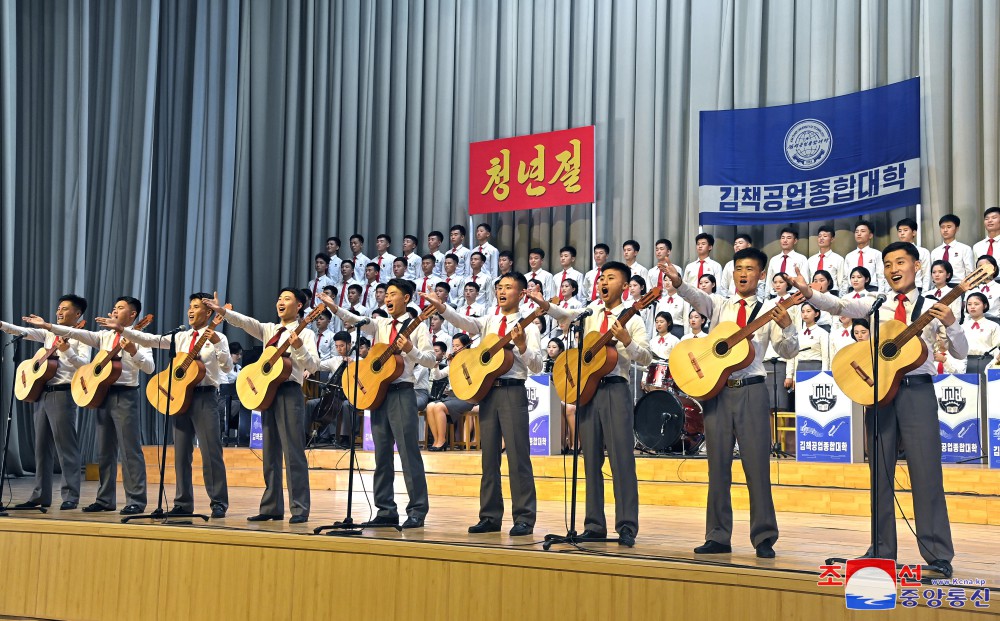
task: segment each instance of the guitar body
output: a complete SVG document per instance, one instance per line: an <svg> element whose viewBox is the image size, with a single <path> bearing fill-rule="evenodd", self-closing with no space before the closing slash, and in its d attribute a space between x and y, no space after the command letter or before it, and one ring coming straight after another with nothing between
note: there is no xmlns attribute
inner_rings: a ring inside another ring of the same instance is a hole
<svg viewBox="0 0 1000 621"><path fill-rule="evenodd" d="M921 365L927 356L927 346L921 338L911 338L897 349L890 341L906 329L906 324L897 320L890 320L881 324L880 335L883 345L880 354L878 380L878 403L883 406L893 399L905 374ZM832 362L833 375L837 384L852 401L864 406L871 406L875 403L873 387L875 377L872 364L873 341L862 341L847 346L838 352Z"/></svg>
<svg viewBox="0 0 1000 621"><path fill-rule="evenodd" d="M741 339L731 348L724 342L742 329L736 322L720 322L705 338L684 340L675 345L669 356L669 370L673 379L681 391L696 399L702 400L714 397L721 391L732 372L745 368L752 363L755 352L750 339Z"/></svg>
<svg viewBox="0 0 1000 621"><path fill-rule="evenodd" d="M173 415L185 413L190 407L194 390L206 375L205 364L196 358L188 362L192 357L192 353L182 352L176 355L170 368L165 369L150 379L146 386L146 397L150 404L160 413ZM173 369L173 378L171 383L171 369Z"/></svg>
<svg viewBox="0 0 1000 621"><path fill-rule="evenodd" d="M460 399L472 402L479 402L487 395L494 382L512 368L515 355L510 347L503 347L494 355L490 355L489 350L502 338L495 334L484 334L478 347L460 350L451 362L449 369L449 377L454 395Z"/></svg>
<svg viewBox="0 0 1000 621"><path fill-rule="evenodd" d="M357 363L351 362L346 368L341 381L341 387L348 400L360 411L378 408L384 400L390 384L402 375L404 368L404 362L400 354L389 356L384 364L378 365L377 360L392 346L382 343L378 343L371 346L368 355ZM357 395L355 395L355 382L357 378Z"/></svg>
<svg viewBox="0 0 1000 621"><path fill-rule="evenodd" d="M47 350L41 349L31 358L20 363L16 369L14 393L18 400L25 402L35 402L39 400L48 381L56 375L59 365L59 361L51 356L46 357Z"/></svg>
<svg viewBox="0 0 1000 621"><path fill-rule="evenodd" d="M602 336L599 332L589 332L584 336L583 349L583 357L579 379L577 375L580 353L576 348L565 351L556 359L553 371L553 381L561 400L568 404L585 405L593 398L601 380L614 369L618 361L618 352L613 343L596 349L592 356L587 353ZM579 400L577 400L577 385L580 386Z"/></svg>
<svg viewBox="0 0 1000 621"><path fill-rule="evenodd" d="M269 409L273 403L279 386L290 378L292 371L292 363L289 356L277 356L274 365L267 362L279 352L273 345L265 348L259 359L254 363L245 367L239 372L236 383L236 391L242 405L248 409L256 411L261 411Z"/></svg>
<svg viewBox="0 0 1000 621"><path fill-rule="evenodd" d="M79 368L75 373L71 383L71 391L73 399L78 406L89 409L96 409L102 406L112 385L120 378L122 370L122 362L118 356L112 357L111 352L106 350L101 350L96 355L93 361Z"/></svg>

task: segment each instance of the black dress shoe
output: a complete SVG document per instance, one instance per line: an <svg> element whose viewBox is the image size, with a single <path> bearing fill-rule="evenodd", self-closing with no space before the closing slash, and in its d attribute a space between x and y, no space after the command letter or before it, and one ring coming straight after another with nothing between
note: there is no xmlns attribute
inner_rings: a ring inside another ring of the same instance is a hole
<svg viewBox="0 0 1000 621"><path fill-rule="evenodd" d="M190 514L192 511L185 510L175 505L175 506L165 513L168 516L172 516L186 514Z"/></svg>
<svg viewBox="0 0 1000 621"><path fill-rule="evenodd" d="M694 549L694 554L727 554L732 552L731 545L726 545L710 540L708 540L701 546Z"/></svg>
<svg viewBox="0 0 1000 621"><path fill-rule="evenodd" d="M587 529L578 535L578 539L603 539L607 537L606 533L600 533L596 531Z"/></svg>
<svg viewBox="0 0 1000 621"><path fill-rule="evenodd" d="M525 522L516 522L512 528L510 529L509 534L512 537L532 535L533 531L533 527Z"/></svg>
<svg viewBox="0 0 1000 621"><path fill-rule="evenodd" d="M937 559L930 562L927 567L929 569L942 575L946 578L950 578L954 572L951 564L949 561L941 559Z"/></svg>
<svg viewBox="0 0 1000 621"><path fill-rule="evenodd" d="M405 520L401 526L404 529L422 528L424 525L424 519L411 516Z"/></svg>
<svg viewBox="0 0 1000 621"><path fill-rule="evenodd" d="M141 513L145 508L135 504L130 504L123 508L120 512L121 515L136 515Z"/></svg>
<svg viewBox="0 0 1000 621"><path fill-rule="evenodd" d="M630 528L625 527L619 534L618 544L622 546L634 547L635 543L635 535Z"/></svg>
<svg viewBox="0 0 1000 621"><path fill-rule="evenodd" d="M280 521L283 519L283 515L261 514L255 515L247 518L248 523L249 522Z"/></svg>
<svg viewBox="0 0 1000 621"><path fill-rule="evenodd" d="M440 452L447 451L448 449L448 445L436 446L431 445L433 446L428 447L429 452Z"/></svg>
<svg viewBox="0 0 1000 621"><path fill-rule="evenodd" d="M216 519L226 518L226 509L220 506L216 506L212 508L211 518Z"/></svg>
<svg viewBox="0 0 1000 621"><path fill-rule="evenodd" d="M361 524L361 528L376 527L399 527L399 520L398 516L377 516L373 519Z"/></svg>
<svg viewBox="0 0 1000 621"><path fill-rule="evenodd" d="M64 501L60 506L60 510L75 510L78 506L76 502L68 501Z"/></svg>
<svg viewBox="0 0 1000 621"><path fill-rule="evenodd" d="M771 543L767 542L763 542L756 546L756 557L764 559L772 559L776 557L773 547Z"/></svg>
<svg viewBox="0 0 1000 621"><path fill-rule="evenodd" d="M99 503L95 502L83 508L82 512L86 513L107 512L115 511L116 507L108 507Z"/></svg>
<svg viewBox="0 0 1000 621"><path fill-rule="evenodd" d="M308 522L308 515L294 515L289 519L289 524L299 524Z"/></svg>
<svg viewBox="0 0 1000 621"><path fill-rule="evenodd" d="M499 524L485 518L480 520L477 524L468 528L468 532L471 534L479 534L497 532L501 530L500 524Z"/></svg>
<svg viewBox="0 0 1000 621"><path fill-rule="evenodd" d="M22 509L45 508L49 508L51 504L43 504L37 501L26 501L26 502L15 505L14 509Z"/></svg>

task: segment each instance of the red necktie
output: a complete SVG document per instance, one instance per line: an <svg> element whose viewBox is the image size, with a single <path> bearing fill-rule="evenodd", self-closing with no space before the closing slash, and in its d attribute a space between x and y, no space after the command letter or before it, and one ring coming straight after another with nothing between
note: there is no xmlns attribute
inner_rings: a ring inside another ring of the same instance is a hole
<svg viewBox="0 0 1000 621"><path fill-rule="evenodd" d="M381 265L383 258L383 257L381 254L378 258L377 264L379 268L380 274L381 272Z"/></svg>
<svg viewBox="0 0 1000 621"><path fill-rule="evenodd" d="M747 303L745 299L740 299L738 302L740 306L736 319L737 323L741 328L746 327L747 319L746 309Z"/></svg>
<svg viewBox="0 0 1000 621"><path fill-rule="evenodd" d="M943 362L939 361L937 364L937 373L940 374L944 374L944 367Z"/></svg>
<svg viewBox="0 0 1000 621"><path fill-rule="evenodd" d="M994 238L990 238L989 241L989 246L987 251L987 255L989 256L993 256L993 250Z"/></svg>
<svg viewBox="0 0 1000 621"><path fill-rule="evenodd" d="M565 282L565 281L567 277L567 272L564 270L562 274L562 279L561 277L560 285ZM559 296L562 301L563 298L564 300L561 285L560 287L560 292Z"/></svg>
<svg viewBox="0 0 1000 621"><path fill-rule="evenodd" d="M322 332L318 332L316 335L316 343L318 347L320 343L322 336Z"/></svg>
<svg viewBox="0 0 1000 621"><path fill-rule="evenodd" d="M662 270L657 270L659 271L658 280L658 285L657 285L662 291L663 287L663 275Z"/></svg>
<svg viewBox="0 0 1000 621"><path fill-rule="evenodd" d="M940 299L941 295L941 291L939 288L937 291L936 289L935 296L936 298Z"/></svg>
<svg viewBox="0 0 1000 621"><path fill-rule="evenodd" d="M824 254L820 254L818 263L817 270L823 270L824 266Z"/></svg>
<svg viewBox="0 0 1000 621"><path fill-rule="evenodd" d="M363 305L367 306L367 300L369 292L370 286L370 281L366 286L363 299Z"/></svg>
<svg viewBox="0 0 1000 621"><path fill-rule="evenodd" d="M788 258L787 254L784 254L783 257L780 271L784 273L787 273L787 258Z"/></svg>
<svg viewBox="0 0 1000 621"><path fill-rule="evenodd" d="M340 294L338 305L343 306L344 297L348 287L348 283L344 282L341 289Z"/></svg>
<svg viewBox="0 0 1000 621"><path fill-rule="evenodd" d="M595 300L597 297L597 286L599 279L601 276L602 271L599 267L596 274L594 279L592 293L591 300Z"/></svg>
<svg viewBox="0 0 1000 621"><path fill-rule="evenodd" d="M609 310L605 310L603 320L599 331L603 334L608 331L608 323L609 325L608 318L612 314Z"/></svg>
<svg viewBox="0 0 1000 621"><path fill-rule="evenodd" d="M398 334L398 327L399 321L395 319L392 321L392 325L389 337L389 342L390 344L394 343L397 338Z"/></svg>
<svg viewBox="0 0 1000 621"><path fill-rule="evenodd" d="M121 333L116 333L113 343L112 349L117 348L120 342L121 338Z"/></svg>
<svg viewBox="0 0 1000 621"><path fill-rule="evenodd" d="M699 264L698 281L700 281L704 274L704 260L699 260Z"/></svg>
<svg viewBox="0 0 1000 621"><path fill-rule="evenodd" d="M855 299L860 299L861 297L860 293L855 293L854 298Z"/></svg>
<svg viewBox="0 0 1000 621"><path fill-rule="evenodd" d="M665 340L664 337L661 336L658 341L659 344L664 344Z"/></svg>
<svg viewBox="0 0 1000 621"><path fill-rule="evenodd" d="M270 347L276 345L278 342L282 333L287 329L283 326L278 328L278 329L269 341L267 342L266 347Z"/></svg>
<svg viewBox="0 0 1000 621"><path fill-rule="evenodd" d="M811 335L811 330L807 328L804 333L804 335Z"/></svg>
<svg viewBox="0 0 1000 621"><path fill-rule="evenodd" d="M901 321L905 323L906 321L906 312L904 303L906 299L906 294L900 294L896 296L897 302L897 306L894 315L894 319Z"/></svg>
<svg viewBox="0 0 1000 621"><path fill-rule="evenodd" d="M192 335L190 344L189 349L189 353L195 353L195 346L199 336L198 330L195 330Z"/></svg>
<svg viewBox="0 0 1000 621"><path fill-rule="evenodd" d="M470 316L471 306L472 305L467 305L466 311L465 314L466 316Z"/></svg>
<svg viewBox="0 0 1000 621"><path fill-rule="evenodd" d="M668 297L667 304L673 304L673 300L672 295Z"/></svg>
<svg viewBox="0 0 1000 621"><path fill-rule="evenodd" d="M428 277L425 276L421 289L421 293L426 293L426 288ZM426 301L422 296L421 298L419 307L422 309L425 307Z"/></svg>
<svg viewBox="0 0 1000 621"><path fill-rule="evenodd" d="M318 283L318 276L315 280L314 278L314 284L312 290L312 303L315 304L316 302L316 298Z"/></svg>
<svg viewBox="0 0 1000 621"><path fill-rule="evenodd" d="M849 335L849 334L848 330L844 329L842 333L842 337L848 337Z"/></svg>
<svg viewBox="0 0 1000 621"><path fill-rule="evenodd" d="M478 249L478 252L482 253L483 251L483 247L481 244Z"/></svg>
<svg viewBox="0 0 1000 621"><path fill-rule="evenodd" d="M978 323L979 322L974 322L972 326L972 329L979 329L980 327Z"/></svg>
<svg viewBox="0 0 1000 621"><path fill-rule="evenodd" d="M984 293L988 293L989 291L989 287L988 285L984 285L982 288L982 290Z"/></svg>
<svg viewBox="0 0 1000 621"><path fill-rule="evenodd" d="M947 262L949 261L949 251L950 245L945 245L944 247L943 260Z"/></svg>
<svg viewBox="0 0 1000 621"><path fill-rule="evenodd" d="M864 266L863 253L863 251L859 250L858 253L858 265L859 267Z"/></svg>
<svg viewBox="0 0 1000 621"><path fill-rule="evenodd" d="M506 314L502 317L500 325L497 334L501 337L506 336L507 320Z"/></svg>

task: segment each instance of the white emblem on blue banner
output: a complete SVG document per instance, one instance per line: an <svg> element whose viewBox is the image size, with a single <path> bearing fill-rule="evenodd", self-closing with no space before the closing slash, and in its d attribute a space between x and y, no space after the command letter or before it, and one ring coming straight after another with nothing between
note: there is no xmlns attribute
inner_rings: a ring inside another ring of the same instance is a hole
<svg viewBox="0 0 1000 621"><path fill-rule="evenodd" d="M801 170L812 170L823 164L829 156L832 150L833 139L832 134L827 125L817 119L804 119L793 124L786 134L784 143L786 160L794 167Z"/></svg>

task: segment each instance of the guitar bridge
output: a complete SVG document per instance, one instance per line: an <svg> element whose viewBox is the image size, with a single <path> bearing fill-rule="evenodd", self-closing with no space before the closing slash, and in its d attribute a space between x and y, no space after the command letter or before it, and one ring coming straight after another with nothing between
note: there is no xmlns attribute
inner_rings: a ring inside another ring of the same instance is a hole
<svg viewBox="0 0 1000 621"><path fill-rule="evenodd" d="M80 382L81 386L82 389L85 394L89 394L89 389L87 385L87 383L85 379L81 378Z"/></svg>
<svg viewBox="0 0 1000 621"><path fill-rule="evenodd" d="M247 383L254 394L258 394L258 391L252 380L249 377L246 379Z"/></svg>
<svg viewBox="0 0 1000 621"><path fill-rule="evenodd" d="M461 368L462 368L463 374L467 382L471 385L472 383L472 379L466 365L464 363Z"/></svg>
<svg viewBox="0 0 1000 621"><path fill-rule="evenodd" d="M861 379L866 382L867 386L873 387L874 383L873 379L860 367L856 361L852 361L851 366Z"/></svg>
<svg viewBox="0 0 1000 621"><path fill-rule="evenodd" d="M173 401L175 399L167 392L166 388L165 390L161 384L160 386L158 386L159 391L165 395L169 400Z"/></svg>
<svg viewBox="0 0 1000 621"><path fill-rule="evenodd" d="M696 373L700 379L704 379L704 373L699 365L695 356L693 352L689 352L688 356L693 367Z"/></svg>
<svg viewBox="0 0 1000 621"><path fill-rule="evenodd" d="M568 363L564 365L566 369L566 378L568 383L571 387L575 388L575 383L570 370Z"/></svg>
<svg viewBox="0 0 1000 621"><path fill-rule="evenodd" d="M21 378L22 386L26 386L27 385L26 374L23 370L21 373Z"/></svg>

